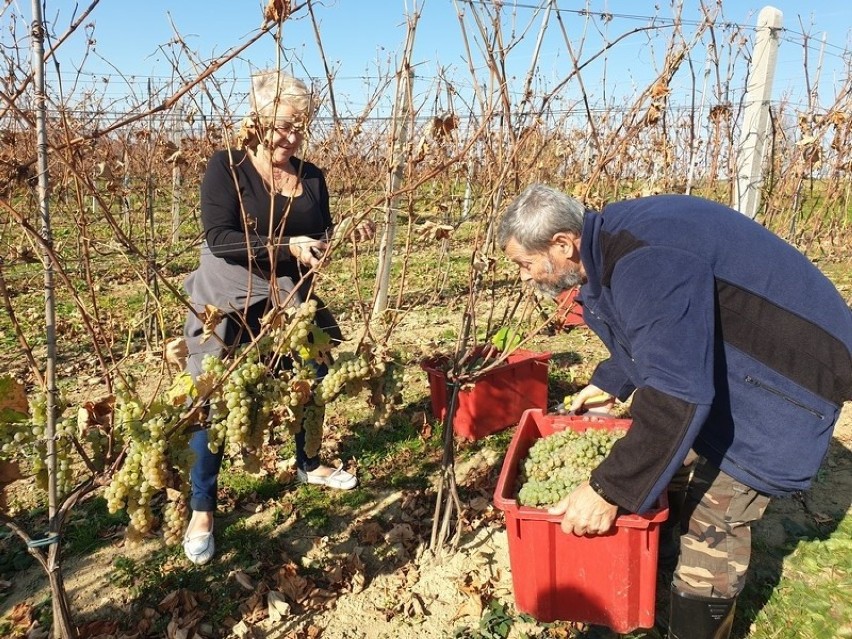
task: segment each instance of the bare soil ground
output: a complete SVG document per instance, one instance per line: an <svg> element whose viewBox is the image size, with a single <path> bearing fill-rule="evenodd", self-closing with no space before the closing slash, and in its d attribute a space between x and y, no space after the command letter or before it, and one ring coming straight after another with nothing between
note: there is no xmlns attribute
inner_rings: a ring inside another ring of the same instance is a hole
<svg viewBox="0 0 852 639"><path fill-rule="evenodd" d="M363 564L359 577L319 610L296 613L285 606L281 617L260 614L254 623L238 622L224 636L287 639L318 636L327 639L436 639L450 637L460 628L478 629L485 601L496 600L512 613L514 606L507 540L501 516L487 498L494 486L501 461L499 455L485 449L457 468L460 485L476 483L481 495L469 502L472 523L456 551L445 551L439 559L427 551L431 506L427 500L410 500L404 491L388 491L382 498L364 507L348 526L338 527L334 535L321 537L297 521L285 521L280 528L292 545L292 556L308 557L320 565L336 558L358 556ZM779 580L784 569L773 550L782 547L799 526L831 524L849 514L852 491L852 405L847 404L837 427L831 450L819 479L803 499L775 500L755 530L755 554L751 569L752 579ZM141 560L159 548L159 541L150 541L135 548L125 547L117 533L114 541L87 556L71 558L65 565L66 585L78 619L107 618L119 619L124 629L154 612L136 609L131 591L114 583L114 563L118 557ZM10 590L0 606L0 614L8 614L18 603L42 601L48 594L44 577L37 566L15 575ZM222 636L202 619L208 612L201 603L185 605L164 633L164 637ZM570 636L570 625L530 623L516 623L511 636ZM361 523L373 521L379 512L384 522L397 521L389 530L386 524L373 540L356 529ZM257 594L262 575L248 571L239 576L245 579L247 601ZM244 523L248 527L271 517L268 509L248 516ZM740 628L735 636L746 637L749 628ZM193 608L203 614L191 616Z"/></svg>

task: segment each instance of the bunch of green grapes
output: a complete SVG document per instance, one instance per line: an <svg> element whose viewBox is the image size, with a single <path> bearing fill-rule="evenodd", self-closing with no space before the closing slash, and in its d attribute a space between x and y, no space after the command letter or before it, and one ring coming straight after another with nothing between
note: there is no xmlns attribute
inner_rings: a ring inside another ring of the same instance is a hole
<svg viewBox="0 0 852 639"><path fill-rule="evenodd" d="M270 412L269 416L270 440L284 432L294 434L300 430L303 406L311 400L316 377L316 368L309 366L304 366L295 365L292 370L283 370L269 380Z"/></svg>
<svg viewBox="0 0 852 639"><path fill-rule="evenodd" d="M47 400L45 392L38 392L28 399L30 417L21 414L20 419L0 422L0 459L28 462L30 470L35 477L37 487L43 490L48 489L48 472L46 462L48 456L47 435ZM73 447L72 439L76 436L74 421L69 417L58 417L55 425L54 448L56 459L56 485L60 497L71 490L73 483L69 455ZM60 401L56 407L56 415L61 416L67 405Z"/></svg>
<svg viewBox="0 0 852 639"><path fill-rule="evenodd" d="M315 402L319 405L325 405L335 400L339 395L345 391L349 392L355 389L355 384L367 379L374 373L366 353L344 352L339 355L329 368L326 374L317 385L314 394Z"/></svg>
<svg viewBox="0 0 852 639"><path fill-rule="evenodd" d="M162 522L161 526L163 533L165 542L167 546L174 546L181 543L188 518L189 513L187 491L174 491L176 495L169 495L168 490L167 494L169 498L163 508Z"/></svg>
<svg viewBox="0 0 852 639"><path fill-rule="evenodd" d="M318 306L316 300L310 299L296 306L288 307L284 312L283 318L286 323L273 329L271 333L275 349L280 352L298 354L308 343L309 337L315 327L314 320Z"/></svg>
<svg viewBox="0 0 852 639"><path fill-rule="evenodd" d="M305 454L309 457L315 457L319 452L321 446L324 429L325 413L325 407L310 401L302 407L300 423L305 432Z"/></svg>
<svg viewBox="0 0 852 639"><path fill-rule="evenodd" d="M250 356L245 358L237 368L228 374L218 392L211 398L210 425L208 436L208 446L214 454L223 449L239 451L244 445L255 445L262 441L264 428L272 409L263 381L269 377L269 368L254 357ZM204 359L203 366L205 372L213 372L225 366L218 357L208 356Z"/></svg>
<svg viewBox="0 0 852 639"><path fill-rule="evenodd" d="M169 497L164 510L164 532L167 543L174 543L183 527L183 521L176 518L189 487L189 472L194 456L188 444L190 434L187 426L178 427L181 409L164 402L156 402L145 408L130 394L123 391L116 396L114 427L117 439L125 443L126 448L124 462L112 478L105 492L108 509L112 514L124 508L131 518L125 536L128 543L137 542L153 530L155 523L154 498L164 490L175 497Z"/></svg>
<svg viewBox="0 0 852 639"><path fill-rule="evenodd" d="M589 480L591 471L598 466L609 453L615 442L626 434L626 429L617 429L609 430L590 428L582 432L566 429L538 440L530 447L527 457L522 461L519 480L520 488L517 495L518 503L525 506L547 506L557 503L582 483Z"/></svg>
<svg viewBox="0 0 852 639"><path fill-rule="evenodd" d="M387 359L374 368L381 373L372 379L371 386L370 404L373 410L372 419L377 427L384 427L388 422L390 417L402 401L402 391L404 384L404 369L400 362L394 359Z"/></svg>

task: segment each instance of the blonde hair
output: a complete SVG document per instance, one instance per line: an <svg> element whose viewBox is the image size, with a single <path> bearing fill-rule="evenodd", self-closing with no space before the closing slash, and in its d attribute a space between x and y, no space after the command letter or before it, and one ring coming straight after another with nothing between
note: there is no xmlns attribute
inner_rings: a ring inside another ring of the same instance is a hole
<svg viewBox="0 0 852 639"><path fill-rule="evenodd" d="M305 83L294 77L273 70L258 73L252 76L251 106L254 113L258 116L265 118L273 118L281 106L285 104L298 113L303 113L306 120L311 117L314 106L312 93Z"/></svg>

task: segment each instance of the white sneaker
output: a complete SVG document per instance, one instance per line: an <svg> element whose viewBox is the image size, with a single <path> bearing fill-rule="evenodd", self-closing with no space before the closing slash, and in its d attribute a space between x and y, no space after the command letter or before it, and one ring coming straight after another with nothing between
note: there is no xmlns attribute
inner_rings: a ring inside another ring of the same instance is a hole
<svg viewBox="0 0 852 639"><path fill-rule="evenodd" d="M345 490L350 490L357 486L357 477L339 467L327 476L314 474L298 469L297 474L298 480L302 483L321 485L334 489Z"/></svg>
<svg viewBox="0 0 852 639"><path fill-rule="evenodd" d="M212 524L209 532L200 532L189 535L185 535L183 541L183 546L186 557L193 563L197 565L202 565L207 563L211 560L215 553L215 545Z"/></svg>

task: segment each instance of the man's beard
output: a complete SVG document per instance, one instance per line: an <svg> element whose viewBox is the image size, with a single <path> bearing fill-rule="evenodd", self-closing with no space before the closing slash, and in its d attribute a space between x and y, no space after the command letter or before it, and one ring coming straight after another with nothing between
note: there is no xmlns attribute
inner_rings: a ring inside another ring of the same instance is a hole
<svg viewBox="0 0 852 639"><path fill-rule="evenodd" d="M583 283L583 277L578 271L568 270L563 273L553 282L535 282L534 285L540 291L554 298L565 291L576 287ZM552 263L548 261L547 271L549 275L553 273L553 267Z"/></svg>

